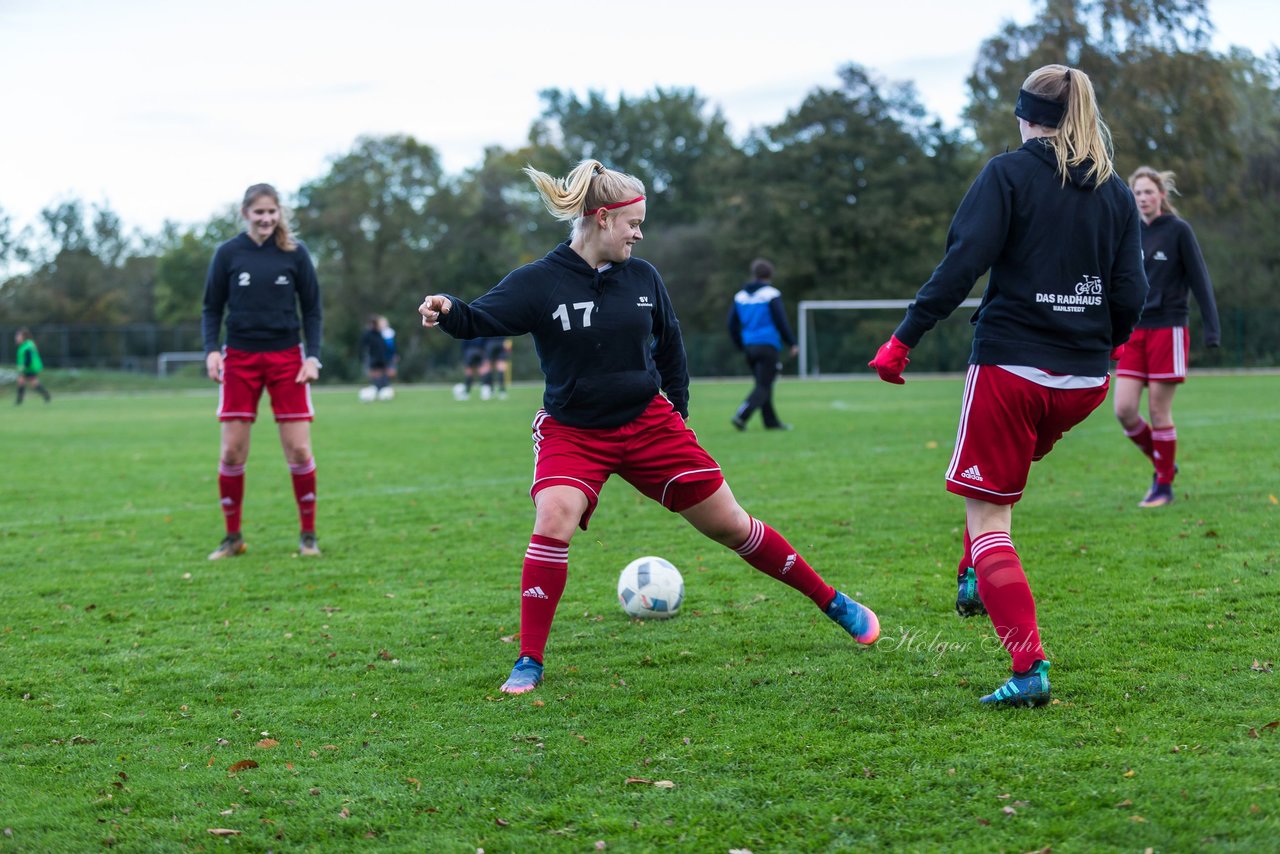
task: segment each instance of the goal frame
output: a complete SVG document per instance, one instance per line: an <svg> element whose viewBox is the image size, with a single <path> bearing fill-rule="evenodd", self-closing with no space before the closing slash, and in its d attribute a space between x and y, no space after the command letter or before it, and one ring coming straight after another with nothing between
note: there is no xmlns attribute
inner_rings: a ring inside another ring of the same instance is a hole
<svg viewBox="0 0 1280 854"><path fill-rule="evenodd" d="M822 310L846 310L907 309L915 300L901 300L871 299L869 300L803 300L798 303L798 374L800 378L813 378L820 375L816 365L810 373L809 354L810 321L811 313ZM982 301L978 298L968 298L961 302L958 307L977 307Z"/></svg>

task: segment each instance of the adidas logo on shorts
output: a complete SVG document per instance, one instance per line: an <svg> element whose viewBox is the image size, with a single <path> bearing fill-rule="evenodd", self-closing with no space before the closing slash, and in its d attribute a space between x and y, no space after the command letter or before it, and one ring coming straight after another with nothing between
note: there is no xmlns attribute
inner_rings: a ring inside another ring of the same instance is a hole
<svg viewBox="0 0 1280 854"><path fill-rule="evenodd" d="M974 465L962 472L960 477L979 482L984 481L978 467Z"/></svg>

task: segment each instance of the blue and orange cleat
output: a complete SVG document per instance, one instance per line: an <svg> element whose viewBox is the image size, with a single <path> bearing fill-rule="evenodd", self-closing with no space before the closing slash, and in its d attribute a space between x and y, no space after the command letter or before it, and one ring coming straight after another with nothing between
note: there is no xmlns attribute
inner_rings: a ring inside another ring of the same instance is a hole
<svg viewBox="0 0 1280 854"><path fill-rule="evenodd" d="M981 703L1000 706L1019 706L1034 707L1044 705L1051 700L1049 677L1050 661L1040 660L1024 673L1016 673L1002 686L990 694L980 698Z"/></svg>
<svg viewBox="0 0 1280 854"><path fill-rule="evenodd" d="M501 692L511 694L520 694L533 690L541 683L543 675L543 665L530 656L523 656L518 659L513 668L510 675L500 688Z"/></svg>
<svg viewBox="0 0 1280 854"><path fill-rule="evenodd" d="M969 617L985 615L987 611L978 593L975 569L971 567L967 567L964 575L958 577L958 591L955 606L956 612L962 617Z"/></svg>
<svg viewBox="0 0 1280 854"><path fill-rule="evenodd" d="M837 590L835 596L823 612L843 628L859 643L865 645L873 644L878 638L880 634L879 620L874 612Z"/></svg>
<svg viewBox="0 0 1280 854"><path fill-rule="evenodd" d="M1174 493L1172 484L1162 484L1155 481L1150 490L1138 506L1142 508L1149 508L1166 506L1174 502Z"/></svg>

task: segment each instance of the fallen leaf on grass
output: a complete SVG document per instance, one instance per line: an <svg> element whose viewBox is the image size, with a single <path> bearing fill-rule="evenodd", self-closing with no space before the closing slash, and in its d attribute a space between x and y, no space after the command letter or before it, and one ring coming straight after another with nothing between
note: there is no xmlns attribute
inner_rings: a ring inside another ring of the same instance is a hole
<svg viewBox="0 0 1280 854"><path fill-rule="evenodd" d="M1270 673L1273 669L1272 663L1270 661L1266 662L1261 662L1255 658L1251 666L1251 670L1258 672L1263 672Z"/></svg>
<svg viewBox="0 0 1280 854"><path fill-rule="evenodd" d="M277 740L270 738L263 738L255 744L256 747L264 749L270 749L278 746L280 744Z"/></svg>
<svg viewBox="0 0 1280 854"><path fill-rule="evenodd" d="M1133 778L1136 774L1136 770L1130 769L1124 772L1123 776L1127 778Z"/></svg>
<svg viewBox="0 0 1280 854"><path fill-rule="evenodd" d="M653 783L654 787L668 789L673 789L677 786L673 781L667 780L660 780Z"/></svg>
<svg viewBox="0 0 1280 854"><path fill-rule="evenodd" d="M348 819L350 816L350 812L347 807L343 807L338 814L339 817L343 819Z"/></svg>
<svg viewBox="0 0 1280 854"><path fill-rule="evenodd" d="M228 772L232 773L236 773L243 770L257 768L259 767L259 763L250 759L246 759L234 763L227 768Z"/></svg>
<svg viewBox="0 0 1280 854"><path fill-rule="evenodd" d="M1147 820L1141 815L1131 815L1129 818L1130 821L1134 823L1146 823Z"/></svg>
<svg viewBox="0 0 1280 854"><path fill-rule="evenodd" d="M1016 815L1016 810L1011 806L1006 806L1002 808L1002 811L1005 815L1012 816Z"/></svg>
<svg viewBox="0 0 1280 854"><path fill-rule="evenodd" d="M208 832L213 835L223 837L241 835L242 831L238 830L225 828L209 828Z"/></svg>
<svg viewBox="0 0 1280 854"><path fill-rule="evenodd" d="M1280 504L1280 499L1278 499L1276 495L1269 495L1269 499L1270 503L1275 504Z"/></svg>
<svg viewBox="0 0 1280 854"><path fill-rule="evenodd" d="M1126 808L1132 806L1132 801L1129 799L1125 799L1115 804L1115 808Z"/></svg>
<svg viewBox="0 0 1280 854"><path fill-rule="evenodd" d="M501 818L495 818L495 824L500 827L505 827L509 826L509 822Z"/></svg>
<svg viewBox="0 0 1280 854"><path fill-rule="evenodd" d="M627 777L623 785L640 784L651 785L653 781L644 778L632 777Z"/></svg>
<svg viewBox="0 0 1280 854"><path fill-rule="evenodd" d="M985 826L990 826L990 821L986 819L982 818L977 818L976 820L980 825Z"/></svg>
<svg viewBox="0 0 1280 854"><path fill-rule="evenodd" d="M418 779L411 777L407 777L406 780L409 783L415 786L416 789L421 790L421 783Z"/></svg>

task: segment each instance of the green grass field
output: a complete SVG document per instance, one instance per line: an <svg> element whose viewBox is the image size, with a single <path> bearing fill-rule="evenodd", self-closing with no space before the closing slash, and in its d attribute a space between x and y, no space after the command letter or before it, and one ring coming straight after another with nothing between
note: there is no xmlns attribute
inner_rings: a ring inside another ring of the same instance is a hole
<svg viewBox="0 0 1280 854"><path fill-rule="evenodd" d="M1008 663L986 619L963 621L952 612L963 503L941 485L954 436L961 380L913 377L901 388L868 381L781 383L778 404L793 433L734 432L728 421L746 382L694 382L691 420L746 508L784 533L828 580L879 612L884 640L861 650L802 596L758 573L616 479L570 553L570 580L549 645L545 685L517 698L496 691L516 655L520 563L531 525L529 422L541 389L516 388L508 401L454 403L445 387L401 388L397 401L362 406L352 390L318 389L315 431L322 559L296 559L296 517L287 473L269 417L259 421L248 467L244 558L211 564L204 558L220 538L213 391L105 396L63 394L0 410L4 473L0 513L0 851L432 851L768 852L901 850L1020 851L1273 851L1280 836L1280 545L1278 539L1280 375L1195 376L1176 399L1181 469L1174 506L1138 510L1150 470L1104 406L1037 466L1013 522L1052 660L1055 704L1038 710L989 710L976 701L1005 678ZM631 558L652 553L670 558L687 578L685 610L673 621L628 621L615 602L616 575Z"/></svg>

